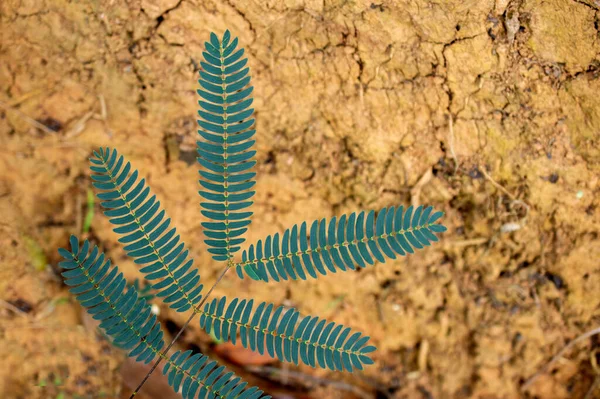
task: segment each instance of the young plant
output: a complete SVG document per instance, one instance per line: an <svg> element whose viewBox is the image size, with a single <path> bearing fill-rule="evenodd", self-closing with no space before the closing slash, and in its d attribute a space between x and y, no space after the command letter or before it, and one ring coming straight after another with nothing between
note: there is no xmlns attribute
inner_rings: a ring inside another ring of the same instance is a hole
<svg viewBox="0 0 600 399"><path fill-rule="evenodd" d="M177 312L191 311L190 319L165 349L163 334L156 317L135 286L127 285L122 273L95 247L86 240L82 244L72 235L70 250L61 249L63 276L77 299L100 324L116 345L130 351L129 356L146 363L156 360L151 371L164 359L169 384L185 398L259 398L264 393L256 387L251 387L202 354L178 351L169 357L165 354L192 319L198 314L201 328L218 340L240 342L245 347L280 360L334 370L351 372L373 363L369 356L376 348L369 344L369 337L342 325L314 316L301 316L298 310L264 302L255 304L254 300L224 297L207 300L214 287L231 267L235 267L239 278L249 277L264 282L313 278L363 267L413 253L438 240L435 234L445 231L445 227L436 223L443 214L430 207L390 207L304 223L287 228L282 236L277 233L249 246L237 263L233 255L240 251L252 216L251 208L256 173L252 171L255 161L251 78L243 49L238 49L238 42L227 30L220 41L213 32L205 45L200 80L198 161L202 167L200 177L201 213L209 220L202 223L208 251L216 261L225 263L223 271L211 289L204 293L198 270L167 215L136 170L115 149L99 149L90 160L94 187L101 191L97 195L127 254L138 265L155 294ZM150 372L133 394L140 389Z"/></svg>

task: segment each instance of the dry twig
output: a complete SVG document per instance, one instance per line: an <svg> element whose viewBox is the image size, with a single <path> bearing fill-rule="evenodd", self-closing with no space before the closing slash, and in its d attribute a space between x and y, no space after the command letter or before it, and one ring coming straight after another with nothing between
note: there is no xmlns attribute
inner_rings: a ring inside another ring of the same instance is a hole
<svg viewBox="0 0 600 399"><path fill-rule="evenodd" d="M16 314L23 317L27 319L31 319L29 315L25 312L20 309L9 302L2 299L0 299L0 305L10 310Z"/></svg>
<svg viewBox="0 0 600 399"><path fill-rule="evenodd" d="M6 110L16 113L18 115L25 121L31 125L49 134L55 134L56 132L43 124L25 114L21 111L17 109L2 101L0 101L0 106Z"/></svg>
<svg viewBox="0 0 600 399"><path fill-rule="evenodd" d="M546 372L550 366L563 356L566 352L578 343L594 335L600 334L600 327L599 327L582 334L571 341L566 345L548 362L539 370L535 374L525 381L521 387L523 391L529 388L541 374Z"/></svg>
<svg viewBox="0 0 600 399"><path fill-rule="evenodd" d="M448 116L449 120L449 149L455 164L454 166L454 170L453 174L456 174L458 167L458 161L454 148L454 139L453 118L451 112Z"/></svg>
<svg viewBox="0 0 600 399"><path fill-rule="evenodd" d="M584 397L584 399L593 399L594 397L593 395L596 390L600 387L600 375L598 375L594 380L594 381Z"/></svg>
<svg viewBox="0 0 600 399"><path fill-rule="evenodd" d="M507 196L513 200L517 200L515 196L494 180L487 172L484 167L483 167L479 169L486 179L499 190L506 194Z"/></svg>
<svg viewBox="0 0 600 399"><path fill-rule="evenodd" d="M428 183L430 182L433 176L432 168L428 168L418 181L412 188L410 192L411 196L411 205L415 206L415 207L419 205L420 201L420 196L422 188Z"/></svg>
<svg viewBox="0 0 600 399"><path fill-rule="evenodd" d="M323 378L312 376L301 372L290 370L284 371L278 368L269 366L251 366L246 368L253 373L265 375L276 375L281 376L282 374L286 374L286 378L291 378L309 385L327 385L342 390L351 392L360 397L366 399L373 397L359 387L340 381L335 381Z"/></svg>

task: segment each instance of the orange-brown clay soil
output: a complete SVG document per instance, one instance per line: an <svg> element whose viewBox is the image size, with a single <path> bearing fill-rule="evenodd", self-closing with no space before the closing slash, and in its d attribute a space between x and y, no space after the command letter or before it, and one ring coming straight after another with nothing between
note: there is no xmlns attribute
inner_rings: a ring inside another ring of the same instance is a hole
<svg viewBox="0 0 600 399"><path fill-rule="evenodd" d="M233 366L243 377L282 398L571 398L600 398L600 385L589 391L600 376L600 339L596 336L579 343L524 390L522 385L571 339L600 325L600 32L600 2L592 0L400 0L396 1L282 0L1 0L0 11L0 398L121 397L141 379L119 350L110 347L70 295L57 274L57 247L66 245L69 234L81 234L90 183L87 157L99 146L117 147L148 181L194 255L206 287L214 283L222 267L207 254L202 235L195 156L197 67L208 35L229 28L247 50L253 78L257 122L258 182L249 243L305 220L400 204L432 204L444 210L448 229L440 243L411 257L317 280L264 285L228 274L213 295L233 295L295 306L305 314L318 314L368 333L378 348L374 365L355 375L273 364L248 368ZM99 244L131 280L139 276L97 205L88 238ZM194 321L180 343L213 354L214 345ZM177 330L187 318L157 302L166 332Z"/></svg>

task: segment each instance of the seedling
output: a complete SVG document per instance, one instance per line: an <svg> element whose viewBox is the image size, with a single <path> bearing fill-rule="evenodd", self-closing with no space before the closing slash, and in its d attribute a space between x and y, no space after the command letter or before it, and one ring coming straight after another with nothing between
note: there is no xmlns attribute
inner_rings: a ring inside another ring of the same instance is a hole
<svg viewBox="0 0 600 399"><path fill-rule="evenodd" d="M362 333L316 316L301 316L298 310L264 302L255 304L254 300L228 297L208 299L214 287L229 269L235 268L239 278L249 277L262 283L315 278L350 271L413 253L438 240L435 234L447 230L436 222L444 215L429 206L390 207L302 223L260 240L242 251L243 237L251 223L255 180L253 99L251 81L243 48L238 50L238 42L227 30L220 40L213 32L205 46L200 72L198 161L201 166L200 179L201 213L209 220L202 223L208 251L216 261L225 263L223 271L211 289L206 292L187 249L157 199L132 165L114 149L101 148L90 158L93 184L100 191L97 196L127 254L139 265L154 294L177 312L192 311L184 329L197 314L200 326L216 340L238 342L247 348L283 361L340 371L353 372L373 363L369 353L377 350ZM170 385L185 398L271 398L256 387L251 387L203 354L178 351L169 357L165 354L180 335L180 331L166 349L160 324L135 286L128 286L123 275L97 247L71 236L69 250L61 248L63 275L72 292L116 345L130 351L128 355L145 364L156 360L151 371L162 361ZM241 259L233 257L241 251Z"/></svg>

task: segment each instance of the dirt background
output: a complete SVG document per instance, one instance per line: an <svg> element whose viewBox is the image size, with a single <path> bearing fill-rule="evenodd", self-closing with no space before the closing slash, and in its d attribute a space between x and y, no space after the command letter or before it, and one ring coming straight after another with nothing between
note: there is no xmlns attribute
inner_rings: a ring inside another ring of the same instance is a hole
<svg viewBox="0 0 600 399"><path fill-rule="evenodd" d="M101 338L57 277L57 247L67 245L68 234L81 234L90 184L87 159L97 146L116 146L145 176L195 257L205 285L211 286L222 268L207 255L200 226L197 166L194 161L197 69L208 34L229 28L247 50L255 89L259 178L250 242L305 220L400 204L432 204L444 210L448 230L441 243L409 258L313 281L263 285L228 274L214 295L234 295L296 306L305 314L318 314L367 332L377 346L376 364L361 373L349 375L250 360L232 368L279 398L584 398L599 398L600 338L584 339L531 384L523 384L569 341L600 325L600 79L599 2L591 0L308 1L202 0L4 0L0 2L0 212L0 397L10 398L120 397L138 383L142 371ZM97 208L88 237L103 247L110 257L134 280L137 270L125 257L107 221ZM180 343L218 356L223 353L193 322ZM159 307L166 331L173 332L187 317ZM157 379L144 397L170 398Z"/></svg>

